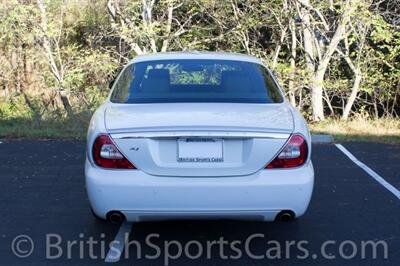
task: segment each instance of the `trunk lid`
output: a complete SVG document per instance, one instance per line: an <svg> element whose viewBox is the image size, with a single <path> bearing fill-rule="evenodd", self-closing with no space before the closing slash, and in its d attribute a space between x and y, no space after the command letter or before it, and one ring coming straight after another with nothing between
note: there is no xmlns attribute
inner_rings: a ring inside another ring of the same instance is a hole
<svg viewBox="0 0 400 266"><path fill-rule="evenodd" d="M293 118L290 109L284 104L249 104L227 103L169 103L167 104L112 104L105 110L105 122L107 130L122 153L139 169L149 174L167 176L231 176L251 174L263 168L269 161L273 159L286 142L293 130ZM210 157L206 157L208 149ZM191 157L191 150L193 150L193 157Z"/></svg>

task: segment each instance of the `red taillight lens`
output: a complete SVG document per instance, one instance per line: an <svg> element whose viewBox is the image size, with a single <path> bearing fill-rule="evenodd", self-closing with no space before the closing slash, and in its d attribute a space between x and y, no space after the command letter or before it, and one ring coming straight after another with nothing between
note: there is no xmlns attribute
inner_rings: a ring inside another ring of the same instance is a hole
<svg viewBox="0 0 400 266"><path fill-rule="evenodd" d="M266 166L267 169L286 168L290 168L297 167L302 165L306 162L308 155L308 149L307 144L303 136L296 134L292 135L284 148L275 159Z"/></svg>
<svg viewBox="0 0 400 266"><path fill-rule="evenodd" d="M117 148L112 141L108 135L99 135L96 139L93 145L92 153L94 162L99 166L104 168L125 169L136 169L134 165L128 161L125 157Z"/></svg>

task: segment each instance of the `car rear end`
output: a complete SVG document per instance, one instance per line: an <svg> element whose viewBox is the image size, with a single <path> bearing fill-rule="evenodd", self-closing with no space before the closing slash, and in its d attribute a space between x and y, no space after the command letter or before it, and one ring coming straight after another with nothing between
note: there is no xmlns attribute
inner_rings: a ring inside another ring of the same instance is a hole
<svg viewBox="0 0 400 266"><path fill-rule="evenodd" d="M88 153L85 170L87 190L93 211L100 217L108 217L113 213L120 213L130 221L203 218L208 219L245 219L270 221L283 214L295 217L301 216L306 210L312 194L314 173L310 157L311 150L309 133L303 120L297 117L296 111L279 98L280 91L263 88L262 93L247 84L259 85L253 72L261 71L260 76L270 74L259 69L260 64L251 62L202 59L195 62L173 60L145 61L142 67L134 66L135 70L127 68L131 76L122 73L117 81L109 102L98 109L91 122L88 135ZM269 80L262 79L265 86L277 86L269 75ZM126 92L120 91L118 86L125 88ZM249 66L243 63L258 64ZM253 73L246 73L250 68Z"/></svg>

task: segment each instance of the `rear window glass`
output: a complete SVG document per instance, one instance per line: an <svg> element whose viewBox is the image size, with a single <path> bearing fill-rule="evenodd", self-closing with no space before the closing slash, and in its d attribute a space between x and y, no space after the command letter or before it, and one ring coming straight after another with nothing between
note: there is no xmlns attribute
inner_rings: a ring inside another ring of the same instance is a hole
<svg viewBox="0 0 400 266"><path fill-rule="evenodd" d="M283 101L282 96L274 81L267 70L261 65L254 63L237 61L221 60L161 60L157 61L149 61L132 64L125 68L118 79L116 83L110 100L115 103L157 103L180 102L220 102L243 103L278 103Z"/></svg>

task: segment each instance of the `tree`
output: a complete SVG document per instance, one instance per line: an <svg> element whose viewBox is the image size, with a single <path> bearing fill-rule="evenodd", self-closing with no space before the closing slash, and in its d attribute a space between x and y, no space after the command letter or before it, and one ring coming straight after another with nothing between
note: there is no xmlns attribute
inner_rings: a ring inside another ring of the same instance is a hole
<svg viewBox="0 0 400 266"><path fill-rule="evenodd" d="M337 25L331 38L325 33L319 27L317 33L311 26L309 18L311 11L315 11L325 28L325 30L329 30L325 19L318 10L311 6L308 0L298 0L302 8L299 14L301 15L303 23L303 34L304 48L307 58L307 66L312 75L310 83L312 108L313 113L312 118L315 121L324 120L323 89L324 78L331 59L339 44L345 37L347 33L347 28L352 12L353 12L356 0L346 0L342 8L342 13L336 21ZM316 33L323 36L322 45L325 46L321 48L320 41L317 37ZM318 61L315 57L315 49L318 55Z"/></svg>
<svg viewBox="0 0 400 266"><path fill-rule="evenodd" d="M164 52L168 50L171 42L177 39L188 31L191 20L197 13L193 10L189 10L189 12L184 20L175 16L175 12L184 5L184 2L179 3L173 0L163 0L159 1L151 0L143 0L141 2L122 3L116 0L107 0L107 10L109 14L114 31L120 39L128 45L136 55L140 55L146 53Z"/></svg>
<svg viewBox="0 0 400 266"><path fill-rule="evenodd" d="M64 83L64 64L63 59L61 55L60 40L62 35L64 14L63 5L61 10L60 19L59 33L57 36L53 37L49 35L49 31L45 0L37 0L37 4L40 12L40 17L41 39L41 45L43 49L52 73L58 85L57 91L57 95L60 99L64 108L68 115L72 116L73 112L72 107L70 103L68 92L65 88Z"/></svg>

